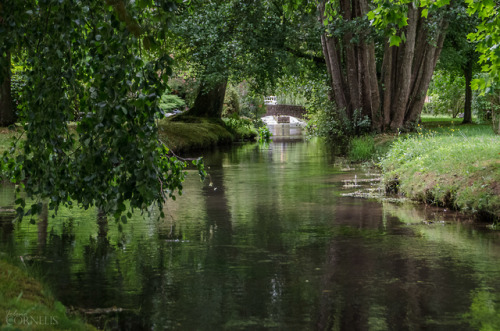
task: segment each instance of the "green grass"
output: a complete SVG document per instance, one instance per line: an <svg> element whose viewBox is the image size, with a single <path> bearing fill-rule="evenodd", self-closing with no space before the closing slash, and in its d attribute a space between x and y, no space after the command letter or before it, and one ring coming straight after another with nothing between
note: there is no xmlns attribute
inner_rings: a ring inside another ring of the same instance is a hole
<svg viewBox="0 0 500 331"><path fill-rule="evenodd" d="M452 123L457 124L458 124L462 123L463 119L464 118L453 118L448 116L442 115L432 115L422 114L421 119L422 123L428 126L429 125L439 125L439 124L443 125L447 125Z"/></svg>
<svg viewBox="0 0 500 331"><path fill-rule="evenodd" d="M366 136L357 137L353 138L350 142L348 153L349 159L354 162L359 162L371 160L373 155L376 151L375 146L375 142L373 136L365 135Z"/></svg>
<svg viewBox="0 0 500 331"><path fill-rule="evenodd" d="M14 137L18 137L21 133L20 128L19 130L15 130L3 127L1 128L0 129L0 154L3 154L3 152L10 149Z"/></svg>
<svg viewBox="0 0 500 331"><path fill-rule="evenodd" d="M76 319L68 317L66 309L60 302L56 301L48 291L37 281L28 275L26 271L4 261L0 261L0 330L17 330L21 329L34 330L96 330L95 328Z"/></svg>
<svg viewBox="0 0 500 331"><path fill-rule="evenodd" d="M392 145L390 150L381 161L383 172L383 180L387 186L392 186L397 178L398 190L411 198L433 204L439 205L470 212L493 219L500 219L500 136L494 134L490 125L455 125L453 121L448 125L428 126L424 123L416 133L403 137L399 137Z"/></svg>
<svg viewBox="0 0 500 331"><path fill-rule="evenodd" d="M391 145L395 139L395 134L379 134L377 135L367 135L353 138L349 143L349 147L347 153L349 160L356 163L369 161L370 162L375 162L389 151Z"/></svg>

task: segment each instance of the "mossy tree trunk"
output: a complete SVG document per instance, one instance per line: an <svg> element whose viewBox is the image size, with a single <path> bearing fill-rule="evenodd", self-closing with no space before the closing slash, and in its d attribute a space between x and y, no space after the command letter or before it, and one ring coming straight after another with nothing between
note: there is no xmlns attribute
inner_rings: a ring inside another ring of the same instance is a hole
<svg viewBox="0 0 500 331"><path fill-rule="evenodd" d="M193 107L186 114L200 117L217 118L221 118L222 114L227 84L227 78L225 80L216 84L211 87L207 88L206 84L201 84L201 85L196 98Z"/></svg>

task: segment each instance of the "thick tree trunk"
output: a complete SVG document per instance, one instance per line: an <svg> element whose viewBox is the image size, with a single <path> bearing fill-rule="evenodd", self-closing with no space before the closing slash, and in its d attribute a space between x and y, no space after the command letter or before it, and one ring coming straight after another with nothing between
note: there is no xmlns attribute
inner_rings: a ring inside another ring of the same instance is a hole
<svg viewBox="0 0 500 331"><path fill-rule="evenodd" d="M429 45L425 38L422 45L427 45L425 48L425 55L422 67L420 69L414 84L412 97L408 106L407 107L407 113L405 117L405 123L415 123L419 118L425 103L425 97L436 65L442 50L448 26L447 22L442 19L438 26L441 32L437 40L435 45ZM421 33L425 36L426 36L426 33Z"/></svg>
<svg viewBox="0 0 500 331"><path fill-rule="evenodd" d="M381 94L379 88L376 64L375 49L375 45L373 41L367 43L363 40L361 47L364 53L364 62L362 70L366 72L365 77L367 90L365 92L367 102L366 103L366 107L370 107L367 113L371 120L373 130L379 131L382 124L381 107ZM359 0L359 14L362 16L367 14L369 10L368 4L366 0Z"/></svg>
<svg viewBox="0 0 500 331"><path fill-rule="evenodd" d="M382 106L382 114L383 120L380 128L382 132L389 128L391 116L391 107L393 95L393 88L392 84L393 80L393 60L395 52L395 48L389 46L389 42L386 42L383 60L381 78L383 83L379 84L383 92Z"/></svg>
<svg viewBox="0 0 500 331"><path fill-rule="evenodd" d="M361 83L358 78L358 53L357 55L355 44L351 42L353 36L353 32L347 32L344 36L343 40L345 53L347 84L349 89L350 101L348 104L347 112L348 116L352 116L352 110L361 109L362 105L361 90ZM354 18L350 0L341 0L342 17L346 20L351 20Z"/></svg>
<svg viewBox="0 0 500 331"><path fill-rule="evenodd" d="M472 123L472 106L471 108L472 100L472 91L471 84L473 72L473 64L469 59L466 65L463 70L465 79L465 96L464 115L462 124L465 124Z"/></svg>
<svg viewBox="0 0 500 331"><path fill-rule="evenodd" d="M408 14L408 24L406 32L406 41L404 46L400 46L400 49L403 53L401 62L399 68L397 90L394 102L391 108L391 115L392 119L390 125L390 129L395 130L402 127L406 112L406 108L410 94L411 81L412 75L412 66L414 55L419 11L411 2Z"/></svg>
<svg viewBox="0 0 500 331"><path fill-rule="evenodd" d="M226 80L217 84L208 90L204 89L204 84L202 84L195 100L194 106L189 110L187 114L199 117L217 118L221 118L223 109L224 100L227 84L227 78Z"/></svg>
<svg viewBox="0 0 500 331"><path fill-rule="evenodd" d="M348 106L345 87L345 79L342 70L341 62L335 38L322 34L321 39L323 51L327 67L328 73L330 77L334 98L338 107L347 110ZM323 26L324 19L325 3L322 2L317 6L320 14L319 21Z"/></svg>
<svg viewBox="0 0 500 331"><path fill-rule="evenodd" d="M12 100L11 91L11 84L10 61L10 53L7 53L6 57L3 58L0 63L5 64L1 69L0 78L1 83L0 88L0 126L4 127L12 124L16 122L16 117L15 108Z"/></svg>
<svg viewBox="0 0 500 331"><path fill-rule="evenodd" d="M396 130L410 127L419 117L423 108L425 97L436 63L441 51L447 26L444 21L438 21L436 36L429 38L429 24L427 19L421 17L421 10L410 3L408 7L408 26L401 33L405 33L406 39L399 47L392 46L386 41L381 69L377 69L374 42L365 39L365 32L356 35L350 30L335 38L325 33L322 37L323 51L331 80L331 84L337 106L346 109L347 116L352 116L354 109L361 109L363 115L367 115L372 123L372 130L377 131ZM366 14L368 10L368 4L366 0L339 0L337 10L341 13L343 21L351 21ZM324 23L324 13L325 5L324 0L318 7L320 14L320 22ZM434 42L429 42L432 38Z"/></svg>

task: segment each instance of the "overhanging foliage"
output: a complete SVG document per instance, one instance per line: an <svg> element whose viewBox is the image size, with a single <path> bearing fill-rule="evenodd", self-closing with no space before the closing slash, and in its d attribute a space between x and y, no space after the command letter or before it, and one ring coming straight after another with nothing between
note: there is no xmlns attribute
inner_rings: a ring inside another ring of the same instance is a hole
<svg viewBox="0 0 500 331"><path fill-rule="evenodd" d="M17 199L19 216L34 214L41 210L42 201L48 202L50 208L56 211L59 205L77 204L85 208L94 206L125 221L126 217L121 215L129 208L145 210L155 202L160 210L168 197L175 198L176 191L181 194L186 162L167 155L170 151L159 140L155 121L162 113L158 105L159 98L166 88L164 83L171 71L169 56L160 52L160 41L177 1L143 1L127 2L120 0L57 1L53 0L28 1L6 0L1 4L0 54L15 52L26 67L26 87L22 94L19 122L27 139L15 142L10 152L3 155L2 168L5 174L37 202L26 212L24 199ZM78 113L84 117L76 123L76 132L68 126ZM157 52L155 56L147 57L146 52Z"/></svg>

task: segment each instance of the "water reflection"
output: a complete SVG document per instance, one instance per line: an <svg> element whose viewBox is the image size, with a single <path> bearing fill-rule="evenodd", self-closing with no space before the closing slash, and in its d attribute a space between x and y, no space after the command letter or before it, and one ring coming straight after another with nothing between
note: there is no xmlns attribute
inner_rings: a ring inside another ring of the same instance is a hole
<svg viewBox="0 0 500 331"><path fill-rule="evenodd" d="M334 166L322 146L313 142L280 142L267 145L246 145L206 155L211 180L201 183L195 175L189 177L182 197L166 206L167 219L161 220L135 214L122 231L96 211L62 210L58 217L39 220L37 224L0 222L0 251L11 256L25 256L29 267L36 267L61 301L100 327L124 329L312 329L369 330L498 328L499 270L498 259L500 251L498 234L481 227L474 226L443 210L411 205L402 206L344 197L341 180L355 173L347 174Z"/></svg>

